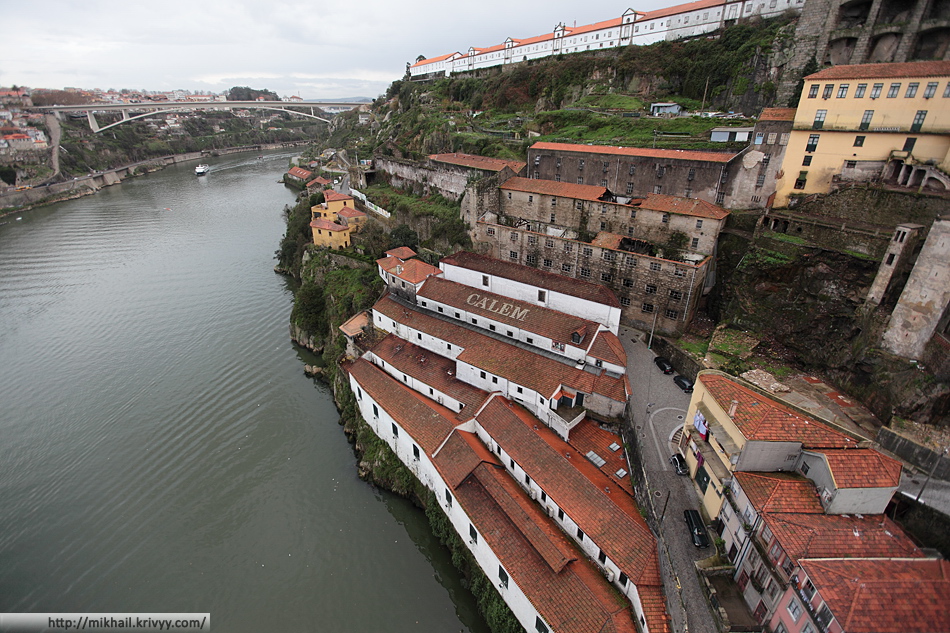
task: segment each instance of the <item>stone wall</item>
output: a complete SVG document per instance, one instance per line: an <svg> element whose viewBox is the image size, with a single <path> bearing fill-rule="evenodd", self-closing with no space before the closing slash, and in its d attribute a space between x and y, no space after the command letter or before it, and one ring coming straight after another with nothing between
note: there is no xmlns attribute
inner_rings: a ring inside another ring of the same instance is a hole
<svg viewBox="0 0 950 633"><path fill-rule="evenodd" d="M448 166L434 166L430 163L418 163L414 161L389 157L378 157L374 159L375 169L387 174L391 185L398 188L415 192L425 195L436 192L448 199L457 200L464 192L472 171L461 167L455 168Z"/></svg>
<svg viewBox="0 0 950 633"><path fill-rule="evenodd" d="M902 460L911 464L924 473L930 473L936 463L936 468L933 472L933 478L945 481L950 481L950 458L922 445L890 428L883 427L879 430L876 440L882 447Z"/></svg>

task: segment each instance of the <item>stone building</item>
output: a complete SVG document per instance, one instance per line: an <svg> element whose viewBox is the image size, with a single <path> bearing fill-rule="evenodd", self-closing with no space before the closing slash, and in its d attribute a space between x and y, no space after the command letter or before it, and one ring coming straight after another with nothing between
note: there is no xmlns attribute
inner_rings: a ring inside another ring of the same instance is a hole
<svg viewBox="0 0 950 633"><path fill-rule="evenodd" d="M750 145L740 153L736 161L733 161L734 170L730 179L732 188L730 192L731 208L757 209L771 207L772 197L775 192L775 183L782 166L796 112L794 108L764 108L753 129Z"/></svg>
<svg viewBox="0 0 950 633"><path fill-rule="evenodd" d="M601 186L619 197L642 197L650 193L696 198L729 208L733 207L728 185L737 154L729 152L678 150L587 145L563 143L537 142L528 149L528 177L567 183Z"/></svg>
<svg viewBox="0 0 950 633"><path fill-rule="evenodd" d="M415 161L390 157L379 157L375 159L376 171L386 174L390 184L399 188L417 191L424 195L431 193L438 193L447 199L456 200L460 197L471 180L495 175L506 169L508 176L524 175L525 165L524 161L513 161L460 153L430 155L422 164Z"/></svg>

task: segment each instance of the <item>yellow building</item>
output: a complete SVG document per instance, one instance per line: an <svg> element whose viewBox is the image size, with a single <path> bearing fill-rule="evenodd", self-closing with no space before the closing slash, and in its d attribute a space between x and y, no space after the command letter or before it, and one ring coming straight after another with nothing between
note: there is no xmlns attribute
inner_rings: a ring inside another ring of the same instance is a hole
<svg viewBox="0 0 950 633"><path fill-rule="evenodd" d="M794 194L829 193L837 183L879 180L898 186L943 191L950 188L950 61L924 61L920 62L834 66L805 77L804 86L777 185L774 207L786 207Z"/></svg>
<svg viewBox="0 0 950 633"><path fill-rule="evenodd" d="M723 503L724 490L736 471L769 472L792 472L803 450L846 449L858 447L858 439L828 425L785 402L774 399L765 392L742 380L719 371L707 370L698 373L679 446L708 517L717 518Z"/></svg>
<svg viewBox="0 0 950 633"><path fill-rule="evenodd" d="M310 226L312 230L314 245L332 249L341 250L350 246L351 242L350 237L351 228L346 226L341 225L324 218L311 220Z"/></svg>
<svg viewBox="0 0 950 633"><path fill-rule="evenodd" d="M355 211L354 199L350 196L331 190L327 190L322 193L324 193L325 202L311 207L312 219L326 219L332 222L340 222L339 212L345 210Z"/></svg>

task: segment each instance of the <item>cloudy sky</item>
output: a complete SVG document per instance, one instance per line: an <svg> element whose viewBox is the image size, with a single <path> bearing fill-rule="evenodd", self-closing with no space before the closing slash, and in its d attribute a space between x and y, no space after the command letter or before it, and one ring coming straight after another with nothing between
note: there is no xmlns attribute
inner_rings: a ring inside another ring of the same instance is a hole
<svg viewBox="0 0 950 633"><path fill-rule="evenodd" d="M0 39L0 87L13 85L59 89L64 87L163 90L181 89L202 92L221 92L237 85L272 90L283 96L298 95L306 99L376 97L405 72L405 64L421 54L430 57L474 46L483 47L503 42L506 37L524 38L551 31L557 23L584 25L620 16L628 5L602 0L555 0L519 2L496 0L439 3L426 0L366 0L350 2L303 2L224 0L163 0L159 2L84 0L47 0L36 4L22 0L3 4L3 35ZM634 7L642 11L679 4L676 0L644 0Z"/></svg>

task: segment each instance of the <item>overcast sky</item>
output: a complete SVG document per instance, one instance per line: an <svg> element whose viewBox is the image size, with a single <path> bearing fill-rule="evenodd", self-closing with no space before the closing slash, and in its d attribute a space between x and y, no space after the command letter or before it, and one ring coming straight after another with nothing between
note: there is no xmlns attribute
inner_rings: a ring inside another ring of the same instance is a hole
<svg viewBox="0 0 950 633"><path fill-rule="evenodd" d="M420 55L428 57L501 43L508 37L523 38L550 32L558 22L581 25L619 17L629 5L603 0L584 0L431 2L427 0L366 0L350 2L303 2L224 0L163 0L159 2L84 0L46 0L36 4L24 0L3 3L3 34L0 38L0 85L58 89L68 87L221 92L237 85L272 90L282 96L298 95L306 99L376 97L405 72L405 64ZM679 4L676 0L643 0L634 8L643 11Z"/></svg>

